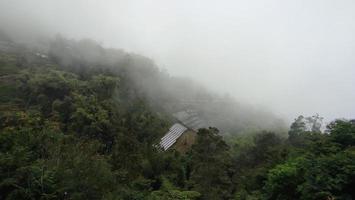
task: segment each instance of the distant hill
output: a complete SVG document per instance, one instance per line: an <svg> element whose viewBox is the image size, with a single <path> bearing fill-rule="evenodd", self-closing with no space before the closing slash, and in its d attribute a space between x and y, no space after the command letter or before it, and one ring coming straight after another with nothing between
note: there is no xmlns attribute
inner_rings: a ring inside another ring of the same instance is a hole
<svg viewBox="0 0 355 200"><path fill-rule="evenodd" d="M53 40L21 44L5 39L0 42L0 199L64 199L151 200L172 199L195 200L256 199L354 199L355 123L351 120L337 120L329 124L324 135L320 130L321 116L305 117L301 116L293 123L286 138L283 121L270 114L242 104L231 98L216 95L192 80L171 76L157 67L153 61L143 56L127 53L122 50L104 48L92 40L69 40L59 36ZM178 121L195 131L177 138L167 134L168 144L176 139L176 146L163 151L156 146L172 125Z"/></svg>
<svg viewBox="0 0 355 200"><path fill-rule="evenodd" d="M282 120L270 113L244 105L229 97L223 97L210 91L193 80L179 77L174 77L159 69L152 60L141 55L131 54L115 49L106 49L95 42L91 40L84 40L78 41L68 40L58 36L50 45L48 54L58 64L85 76L86 70L108 70L120 76L123 84L132 89L131 93L126 96L132 98L138 97L143 98L155 109L166 112L171 113L192 109L197 111L200 117L207 125L218 127L222 132L235 133L240 133L267 129L280 131L285 130L285 125Z"/></svg>

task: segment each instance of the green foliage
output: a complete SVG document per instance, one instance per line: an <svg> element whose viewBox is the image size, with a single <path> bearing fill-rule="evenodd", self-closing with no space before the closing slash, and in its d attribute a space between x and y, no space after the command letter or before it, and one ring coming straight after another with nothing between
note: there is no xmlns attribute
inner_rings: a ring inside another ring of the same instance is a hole
<svg viewBox="0 0 355 200"><path fill-rule="evenodd" d="M354 159L354 147L351 139L353 130L353 123L348 121L341 121L337 120L329 125L328 134L320 134L316 132L300 133L306 136L303 141L302 145L297 144L298 148L293 155L293 159L288 160L283 164L279 165L268 172L268 178L265 184L264 190L266 199L352 199L354 195L352 188L355 186L354 177L355 164Z"/></svg>
<svg viewBox="0 0 355 200"><path fill-rule="evenodd" d="M236 187L238 199L260 199L261 194L260 188L262 188L267 178L267 174L268 170L273 168L274 166L283 161L287 157L288 153L288 147L284 144L284 140L277 135L271 132L261 132L253 137L251 143L246 147L239 148L236 146L234 151L239 151L239 153L234 155L233 161L234 165L235 173L233 180L236 184ZM250 142L250 138L246 138L249 142Z"/></svg>
<svg viewBox="0 0 355 200"><path fill-rule="evenodd" d="M149 59L136 55L127 55L117 50L106 50L91 40L76 42L58 37L50 46L49 58L44 59L25 49L16 54L0 53L0 199L77 199L138 200L179 199L184 200L251 199L354 199L355 177L355 121L338 120L330 124L326 133L321 133L319 124L322 118L318 116L297 118L292 125L287 139L273 132L261 131L253 134L237 135L231 133L231 137L224 139L216 128L200 129L197 134L196 142L185 155L173 150L160 151L154 146L168 129L172 122L172 118L166 110L173 109L175 95L166 90L164 83L175 82L170 87L188 91L180 98L188 96L213 98L201 91L195 94L192 90L186 90L192 86L190 82L177 81L160 72ZM207 119L226 125L229 131L237 130L245 133L249 130L261 130L253 122L258 121L255 112L245 121L239 121L233 114L226 120L219 116L217 111L230 109L234 104L230 102L225 105L216 105L212 108L204 110L205 105L200 105Z"/></svg>
<svg viewBox="0 0 355 200"><path fill-rule="evenodd" d="M76 142L70 145L71 141L65 141L65 143L58 149L54 152L53 159L49 160L50 164L56 169L56 177L58 181L58 188L57 190L59 195L64 195L73 199L100 199L104 194L108 193L114 189L114 175L108 162L105 156L97 154L100 144L95 142Z"/></svg>
<svg viewBox="0 0 355 200"><path fill-rule="evenodd" d="M11 101L15 96L16 98L17 93L16 90L17 88L10 84L2 83L1 84L1 79L0 81L1 85L0 86L0 103L6 103Z"/></svg>
<svg viewBox="0 0 355 200"><path fill-rule="evenodd" d="M328 126L328 127L330 134L331 140L335 142L340 144L345 147L350 147L355 145L355 123L341 120L336 120Z"/></svg>
<svg viewBox="0 0 355 200"><path fill-rule="evenodd" d="M232 194L233 186L231 178L233 174L231 159L229 152L229 146L223 141L221 136L218 134L218 130L214 128L208 129L200 129L197 134L197 139L196 143L192 148L192 150L190 154L191 158L191 166L192 170L190 174L190 184L192 189L197 191L201 193L203 199L225 199L230 198Z"/></svg>
<svg viewBox="0 0 355 200"><path fill-rule="evenodd" d="M20 69L17 63L22 59L21 56L10 54L5 54L1 53L0 56L0 77L6 77L7 75L11 75L17 73Z"/></svg>
<svg viewBox="0 0 355 200"><path fill-rule="evenodd" d="M304 117L301 115L292 123L289 132L289 141L294 144L300 143L301 137L300 135L306 131L306 125L304 121Z"/></svg>
<svg viewBox="0 0 355 200"><path fill-rule="evenodd" d="M305 173L306 181L302 186L301 190L302 192L302 197L308 199L317 199L321 198L330 197L340 199L348 199L354 196L353 188L355 183L354 181L355 173L355 159L354 149L349 149L345 151L341 151L335 154L331 154L327 156L322 156L309 161L305 164L308 168Z"/></svg>
<svg viewBox="0 0 355 200"><path fill-rule="evenodd" d="M53 145L62 138L61 134L50 128L50 124L46 123L43 128L40 129L32 127L32 123L24 125L23 127L8 127L2 130L0 134L0 144L1 148L0 159L0 193L9 199L32 199L46 198L51 199L55 198L55 172L46 166L47 159L50 157L49 152Z"/></svg>
<svg viewBox="0 0 355 200"><path fill-rule="evenodd" d="M193 200L198 199L201 195L201 194L195 191L181 191L176 189L167 179L163 178L163 181L161 189L156 191L153 191L148 198L148 200Z"/></svg>
<svg viewBox="0 0 355 200"><path fill-rule="evenodd" d="M153 171L153 180L142 178L144 174L144 161L143 157L148 158L147 163L153 163L157 153L153 151L152 143L165 131L168 124L161 116L150 109L143 101L136 99L136 103L128 102L122 102L119 92L119 75L105 73L95 74L86 73L86 78L81 80L80 75L60 68L55 65L41 66L24 65L24 69L10 77L11 87L0 91L10 97L6 101L10 103L15 103L15 109L1 107L6 110L0 114L0 194L0 199L97 199L106 198L131 199L131 197L145 197L152 188L152 183L159 183L159 175L155 175L158 168ZM12 93L13 88L17 89L20 93ZM8 63L4 58L1 62ZM153 165L159 166L159 162Z"/></svg>
<svg viewBox="0 0 355 200"><path fill-rule="evenodd" d="M154 191L148 199L151 200L194 200L199 198L200 197L200 193L193 191L185 191L173 190L169 190L167 191Z"/></svg>
<svg viewBox="0 0 355 200"><path fill-rule="evenodd" d="M279 199L277 200L286 199L299 199L300 195L297 186L304 181L302 171L304 170L303 165L303 161L301 157L299 159L286 162L287 163L278 165L272 169L268 172L267 179L266 183L264 187L265 195L265 199Z"/></svg>

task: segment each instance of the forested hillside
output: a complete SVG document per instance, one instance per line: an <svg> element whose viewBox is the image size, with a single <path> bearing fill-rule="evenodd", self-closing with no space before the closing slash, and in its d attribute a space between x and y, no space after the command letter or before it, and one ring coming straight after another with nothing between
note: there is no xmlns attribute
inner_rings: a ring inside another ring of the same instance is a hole
<svg viewBox="0 0 355 200"><path fill-rule="evenodd" d="M140 55L130 54L120 50L106 49L91 40L73 41L61 37L31 46L20 45L3 36L0 45L0 199L146 199L150 200L167 199L283 199L355 199L355 121L337 120L330 124L324 134L317 127L308 131L301 117L294 122L287 134L284 123L271 114L245 107L231 99L219 97L190 80L172 77L162 71L150 60ZM210 127L198 130L196 142L185 155L172 150L164 152L154 146L174 122L173 113L185 109L195 109Z"/></svg>

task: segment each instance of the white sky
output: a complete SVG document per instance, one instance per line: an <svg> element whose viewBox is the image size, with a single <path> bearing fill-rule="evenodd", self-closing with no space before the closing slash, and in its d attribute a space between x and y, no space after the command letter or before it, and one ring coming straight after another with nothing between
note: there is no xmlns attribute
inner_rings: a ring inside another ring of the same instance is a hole
<svg viewBox="0 0 355 200"><path fill-rule="evenodd" d="M230 94L241 100L257 106L264 106L288 119L294 118L300 114L310 115L317 113L329 120L340 117L355 118L355 1L348 0L220 0L98 0L0 0L0 23L19 28L45 29L51 33L61 33L72 38L92 38L101 42L106 46L120 48L153 58L160 67L167 69L170 74L194 78L211 89Z"/></svg>

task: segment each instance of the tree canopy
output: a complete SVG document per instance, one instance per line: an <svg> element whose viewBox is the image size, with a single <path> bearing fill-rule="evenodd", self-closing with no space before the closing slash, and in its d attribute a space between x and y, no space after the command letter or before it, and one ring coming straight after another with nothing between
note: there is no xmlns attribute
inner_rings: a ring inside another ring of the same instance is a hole
<svg viewBox="0 0 355 200"><path fill-rule="evenodd" d="M181 96L214 98L203 90L189 90L190 82L175 79L163 73L148 59L138 55L127 54L119 50L105 49L91 40L73 41L59 37L49 45L48 57L37 56L33 49L17 49L13 52L0 52L0 199L109 199L138 200L179 199L183 200L278 199L355 199L355 122L350 120L336 120L328 125L327 130L323 133L320 129L321 116L317 115L310 117L299 116L291 125L288 135L281 129L269 129L263 125L264 132L254 124L264 118L267 124L275 123L262 114L252 113L246 117L255 119L242 121L235 115L223 115L217 112L221 109L224 113L229 107L238 110L230 101L227 105L215 104L209 107L206 102L193 108L202 110L201 115L223 127L219 130L213 127L208 127L198 130L195 144L184 154L172 150L160 151L155 146L174 121L170 111L179 108L186 108L174 101ZM171 93L170 88L182 88L183 93Z"/></svg>

